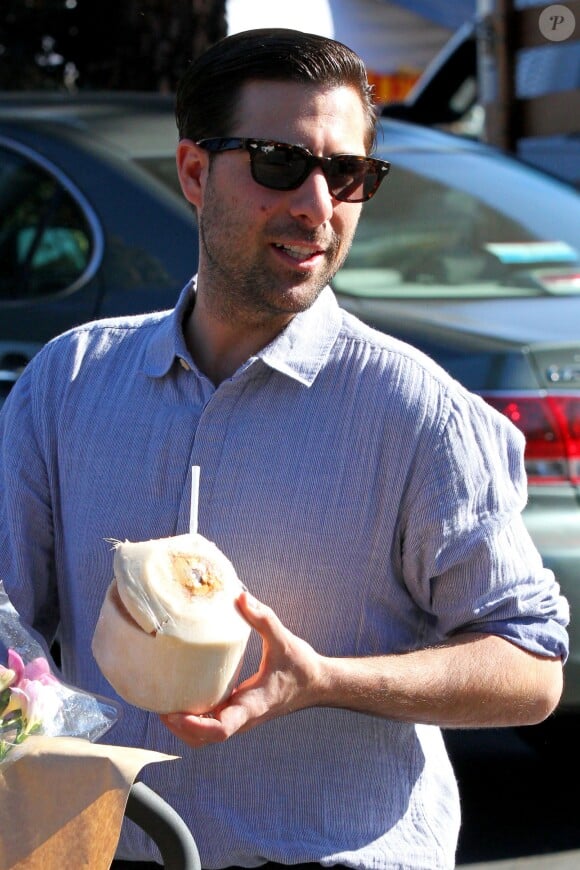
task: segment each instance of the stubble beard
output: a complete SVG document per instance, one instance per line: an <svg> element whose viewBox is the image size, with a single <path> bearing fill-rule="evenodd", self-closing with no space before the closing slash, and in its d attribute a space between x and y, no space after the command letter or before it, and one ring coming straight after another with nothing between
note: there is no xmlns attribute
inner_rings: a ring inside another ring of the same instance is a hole
<svg viewBox="0 0 580 870"><path fill-rule="evenodd" d="M326 252L326 266L316 276L306 275L299 270L283 279L266 265L244 257L243 232L240 244L236 244L236 231L230 215L222 214L220 206L212 204L204 209L204 214L199 221L200 244L204 260L203 284L206 304L210 307L214 317L225 323L260 325L279 319L287 319L311 307L325 287L332 279L346 258L352 239L345 246L340 255L341 240L335 232L322 243L320 239L321 233L309 232L295 226L278 229L278 236L320 245ZM207 201L215 203L219 200L217 196Z"/></svg>

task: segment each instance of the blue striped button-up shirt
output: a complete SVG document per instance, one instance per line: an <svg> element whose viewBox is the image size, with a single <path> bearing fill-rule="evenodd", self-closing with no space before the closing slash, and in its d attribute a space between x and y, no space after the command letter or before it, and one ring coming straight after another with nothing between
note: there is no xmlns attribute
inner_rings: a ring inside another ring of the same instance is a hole
<svg viewBox="0 0 580 870"><path fill-rule="evenodd" d="M511 424L413 348L369 328L340 309L329 287L271 343L217 387L197 369L180 327L194 296L192 284L185 288L174 311L85 325L50 342L26 368L0 415L0 577L20 614L50 637L59 621L64 679L104 696L115 696L90 654L91 638L113 565L109 538L143 540L182 533L189 528L191 466L200 465L199 530L226 553L251 592L274 609L288 628L330 657L409 651L464 631L490 631L543 656L567 655L567 606L551 573L544 568L520 518L526 497L522 437ZM313 861L373 868L453 868L459 818L457 789L439 730L336 709L308 709L268 723L221 744L194 751L179 743L151 713L127 707L121 720L105 737L110 742L149 747L181 756L179 760L148 766L143 776L192 826L205 868ZM146 836L132 826L122 837L122 855L141 859L156 854ZM256 671L261 650L254 632L247 651L242 678Z"/></svg>

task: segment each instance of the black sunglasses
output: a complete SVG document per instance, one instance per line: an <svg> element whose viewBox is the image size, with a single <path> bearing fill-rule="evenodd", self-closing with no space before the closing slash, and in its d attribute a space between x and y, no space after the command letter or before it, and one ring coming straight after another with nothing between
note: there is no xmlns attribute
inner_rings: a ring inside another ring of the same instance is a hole
<svg viewBox="0 0 580 870"><path fill-rule="evenodd" d="M212 153L234 150L247 150L250 156L251 173L254 180L261 185L274 190L293 190L299 187L313 170L319 167L325 176L331 195L339 201L354 203L366 202L375 194L390 168L390 163L375 158L344 154L325 157L315 156L305 147L268 140L249 138L216 138L201 139L196 144Z"/></svg>

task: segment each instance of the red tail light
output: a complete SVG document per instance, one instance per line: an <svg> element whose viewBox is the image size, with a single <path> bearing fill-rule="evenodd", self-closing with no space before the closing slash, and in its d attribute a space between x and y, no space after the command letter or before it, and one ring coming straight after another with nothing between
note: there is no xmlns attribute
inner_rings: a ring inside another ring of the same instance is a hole
<svg viewBox="0 0 580 870"><path fill-rule="evenodd" d="M524 396L492 395L483 395L484 399L507 417L524 433L526 440L525 460L529 483L536 484L567 483L580 484L580 396L560 395Z"/></svg>

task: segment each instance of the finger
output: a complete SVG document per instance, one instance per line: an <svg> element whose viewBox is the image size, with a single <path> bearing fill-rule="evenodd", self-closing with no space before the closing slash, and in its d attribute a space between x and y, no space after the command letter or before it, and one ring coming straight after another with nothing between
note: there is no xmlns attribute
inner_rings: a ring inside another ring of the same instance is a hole
<svg viewBox="0 0 580 870"><path fill-rule="evenodd" d="M239 610L248 623L262 635L272 635L282 628L282 624L272 609L244 590L236 600Z"/></svg>
<svg viewBox="0 0 580 870"><path fill-rule="evenodd" d="M229 735L225 727L219 720L210 715L199 716L186 713L173 713L169 714L161 714L160 719L173 734L191 747L199 747L211 743L223 742Z"/></svg>

